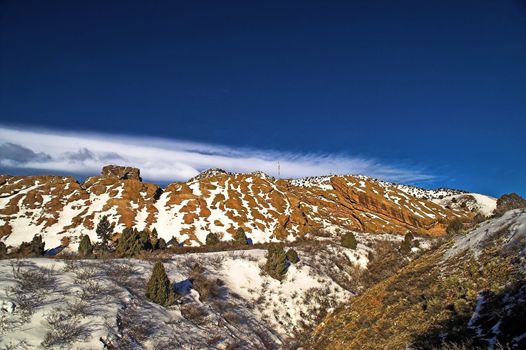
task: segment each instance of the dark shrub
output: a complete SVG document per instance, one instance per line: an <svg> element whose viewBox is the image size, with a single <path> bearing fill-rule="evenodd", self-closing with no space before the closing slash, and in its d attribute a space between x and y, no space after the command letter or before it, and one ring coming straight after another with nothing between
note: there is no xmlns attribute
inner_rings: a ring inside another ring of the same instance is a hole
<svg viewBox="0 0 526 350"><path fill-rule="evenodd" d="M5 257L7 254L7 248L3 241L2 243L0 240L0 258Z"/></svg>
<svg viewBox="0 0 526 350"><path fill-rule="evenodd" d="M289 262L293 264L297 263L299 260L299 258L297 252L292 248L288 250L286 254L286 257Z"/></svg>
<svg viewBox="0 0 526 350"><path fill-rule="evenodd" d="M515 193L511 193L509 194L505 194L501 196L501 197L497 199L497 205L495 210L495 214L500 215L504 214L504 212L515 209L526 208L526 200L522 198L522 197Z"/></svg>
<svg viewBox="0 0 526 350"><path fill-rule="evenodd" d="M168 306L174 303L175 299L175 295L172 289L170 281L167 276L163 264L160 262L156 262L153 268L152 274L147 284L146 297L152 301L160 305Z"/></svg>
<svg viewBox="0 0 526 350"><path fill-rule="evenodd" d="M267 261L265 265L265 271L272 277L280 281L286 273L288 268L287 259L286 253L281 245L275 245L268 248L267 257Z"/></svg>
<svg viewBox="0 0 526 350"><path fill-rule="evenodd" d="M240 228L237 229L235 234L234 235L233 239L236 244L244 245L248 244L248 240L245 234L245 233L244 229L240 227Z"/></svg>
<svg viewBox="0 0 526 350"><path fill-rule="evenodd" d="M401 244L399 249L402 254L406 254L410 253L412 248L414 244L413 241L414 237L413 233L409 232L404 236L404 239Z"/></svg>
<svg viewBox="0 0 526 350"><path fill-rule="evenodd" d="M88 235L84 235L79 245L78 250L79 254L82 256L87 257L92 255L93 251L93 247L91 243L91 241Z"/></svg>
<svg viewBox="0 0 526 350"><path fill-rule="evenodd" d="M161 238L157 241L157 245L156 248L162 250L166 249L167 247L166 241L162 238Z"/></svg>
<svg viewBox="0 0 526 350"><path fill-rule="evenodd" d="M116 252L125 256L131 256L135 255L144 250L148 250L152 248L148 233L144 231L139 231L136 229L126 228L123 232L121 237L118 242L116 250L118 251Z"/></svg>
<svg viewBox="0 0 526 350"><path fill-rule="evenodd" d="M450 221L446 231L447 231L447 233L451 235L459 233L462 229L463 228L463 224L459 217L455 217Z"/></svg>
<svg viewBox="0 0 526 350"><path fill-rule="evenodd" d="M39 235L35 235L30 243L24 242L23 241L18 249L18 253L24 256L40 256L44 254L45 248L45 244L42 240L42 237Z"/></svg>
<svg viewBox="0 0 526 350"><path fill-rule="evenodd" d="M356 249L357 247L357 241L353 233L352 232L348 232L341 236L341 245L346 248L352 249Z"/></svg>
<svg viewBox="0 0 526 350"><path fill-rule="evenodd" d="M206 245L215 245L219 243L220 243L220 241L219 237L217 233L209 233L206 237Z"/></svg>
<svg viewBox="0 0 526 350"><path fill-rule="evenodd" d="M158 237L158 233L156 229L157 228L154 228L149 236L150 238L150 242L152 246L153 249L158 249L158 243L159 239Z"/></svg>

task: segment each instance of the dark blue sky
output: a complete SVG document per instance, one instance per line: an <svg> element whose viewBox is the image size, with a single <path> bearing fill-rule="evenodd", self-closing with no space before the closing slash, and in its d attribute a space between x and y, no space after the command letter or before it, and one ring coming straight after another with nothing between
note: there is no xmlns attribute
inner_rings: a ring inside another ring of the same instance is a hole
<svg viewBox="0 0 526 350"><path fill-rule="evenodd" d="M526 2L517 0L365 1L54 1L0 1L0 123L79 131L92 131L182 139L233 146L307 153L330 153L373 158L386 163L416 165L437 178L426 186L454 187L496 195L514 191L526 196Z"/></svg>

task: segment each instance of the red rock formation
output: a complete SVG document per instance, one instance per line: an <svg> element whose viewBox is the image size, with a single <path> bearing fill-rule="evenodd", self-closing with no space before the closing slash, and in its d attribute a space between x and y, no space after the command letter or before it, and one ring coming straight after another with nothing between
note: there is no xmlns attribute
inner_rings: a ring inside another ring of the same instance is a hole
<svg viewBox="0 0 526 350"><path fill-rule="evenodd" d="M415 196L393 184L388 184L362 177L344 176L294 180L276 180L264 174L234 174L216 170L207 172L185 183L169 184L164 191L159 186L141 182L139 168L108 166L103 169L102 176L90 177L82 185L70 177L44 176L0 176L0 236L10 245L29 238L33 234L42 234L48 246L58 245L67 238L75 245L82 234L88 234L92 240L96 240L95 229L97 222L105 214L114 225L117 234L127 227L136 227L140 229L157 229L159 236L169 240L173 235L180 241L192 244L202 244L208 232L222 233L225 240L241 226L254 242L313 234L320 231L351 230L375 233L389 233L404 234L409 231L437 235L444 233L446 222L454 216L468 217L475 214L461 209L450 210L420 196Z"/></svg>

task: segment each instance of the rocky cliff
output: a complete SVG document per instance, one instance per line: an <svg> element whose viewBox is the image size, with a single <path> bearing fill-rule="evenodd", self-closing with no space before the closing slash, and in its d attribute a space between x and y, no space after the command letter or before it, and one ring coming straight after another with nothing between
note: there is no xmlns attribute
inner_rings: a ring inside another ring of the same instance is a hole
<svg viewBox="0 0 526 350"><path fill-rule="evenodd" d="M478 207L444 205L444 198L464 196L461 192L448 190L431 191L379 181L363 176L332 176L287 180L273 178L263 173L235 174L216 169L209 170L186 182L175 182L162 189L158 185L142 182L139 169L111 165L104 167L101 176L88 177L82 184L71 177L45 176L18 176L0 175L0 237L8 245L16 246L23 241L29 241L36 234L41 234L49 247L72 243L77 244L80 236L86 234L96 241L95 226L102 216L107 215L117 234L127 227L152 230L156 228L160 237L168 239L175 237L181 242L192 245L202 244L209 232L219 233L223 240L230 240L236 229L242 227L254 243L275 240L292 240L307 235L331 234L347 230L375 233L389 233L404 234L410 231L430 235L442 235L448 221L456 216L467 219L475 215ZM482 196L492 204L494 199Z"/></svg>

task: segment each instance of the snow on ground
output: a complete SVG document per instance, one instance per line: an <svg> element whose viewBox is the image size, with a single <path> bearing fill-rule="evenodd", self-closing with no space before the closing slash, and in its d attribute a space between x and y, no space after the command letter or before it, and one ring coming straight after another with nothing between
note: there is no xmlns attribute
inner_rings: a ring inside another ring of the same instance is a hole
<svg viewBox="0 0 526 350"><path fill-rule="evenodd" d="M383 237L377 234L373 240L357 235L359 243L357 250L351 250L329 242L308 246L295 247L301 261L291 266L282 281L275 280L263 272L266 251L257 249L250 250L174 255L163 261L168 276L181 295L178 304L165 308L152 303L145 298L145 287L154 262L132 259L90 260L66 260L41 258L0 260L0 348L23 343L29 348L41 348L41 343L47 339L48 348L66 348L85 349L102 348L102 340L124 348L128 342L138 342L145 349L158 348L168 349L215 348L220 349L237 344L242 348L280 348L284 339L304 325L309 323L317 312L330 311L343 301L352 296L349 286L353 280L352 269L363 269L367 265L371 242ZM205 298L193 289L189 289L190 276L197 271L221 291L215 298Z"/></svg>
<svg viewBox="0 0 526 350"><path fill-rule="evenodd" d="M517 209L506 212L502 217L483 222L479 227L468 233L458 237L452 247L445 253L445 258L448 259L468 249L474 252L475 257L479 256L485 243L492 239L494 236L502 234L505 229L502 245L503 249L513 244L519 239L525 239L526 233L526 209ZM526 247L521 251L525 252Z"/></svg>
<svg viewBox="0 0 526 350"><path fill-rule="evenodd" d="M463 193L461 194L455 194L447 196L440 198L433 199L433 202L439 205L444 207L448 206L452 209L458 209L464 206L473 211L478 212L485 216L490 216L496 208L497 199L492 197L480 194L474 193Z"/></svg>

